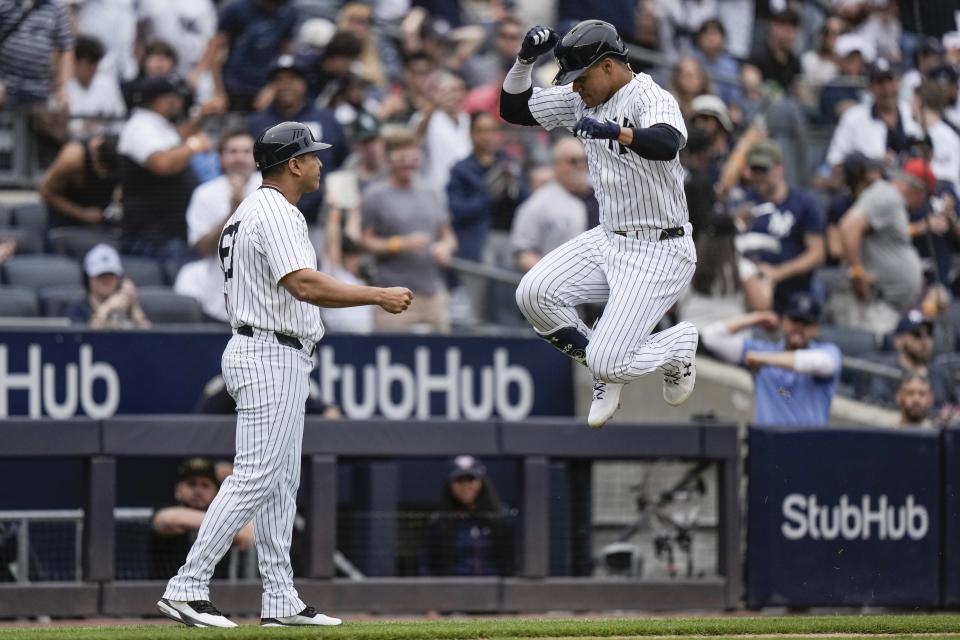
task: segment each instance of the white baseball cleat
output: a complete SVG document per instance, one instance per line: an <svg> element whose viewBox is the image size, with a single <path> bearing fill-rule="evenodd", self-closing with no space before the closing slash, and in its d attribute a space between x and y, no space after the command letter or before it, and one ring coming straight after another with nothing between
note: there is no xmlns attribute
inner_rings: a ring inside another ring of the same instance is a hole
<svg viewBox="0 0 960 640"><path fill-rule="evenodd" d="M594 378L594 386L593 399L588 417L588 425L592 428L601 428L616 412L620 406L620 397L624 384L607 382Z"/></svg>
<svg viewBox="0 0 960 640"><path fill-rule="evenodd" d="M336 626L342 624L342 620L338 618L328 616L317 611L315 608L308 606L302 612L290 616L266 618L261 619L260 626L267 627L306 626Z"/></svg>
<svg viewBox="0 0 960 640"><path fill-rule="evenodd" d="M689 330L678 342L680 353L663 367L663 398L669 405L676 406L683 404L693 392L696 380L696 364L695 360L699 337L698 331L692 324L682 323L689 325Z"/></svg>
<svg viewBox="0 0 960 640"><path fill-rule="evenodd" d="M170 600L162 597L157 603L158 610L165 616L173 620L192 627L209 627L228 628L237 627L238 625L224 616L207 600L183 601Z"/></svg>

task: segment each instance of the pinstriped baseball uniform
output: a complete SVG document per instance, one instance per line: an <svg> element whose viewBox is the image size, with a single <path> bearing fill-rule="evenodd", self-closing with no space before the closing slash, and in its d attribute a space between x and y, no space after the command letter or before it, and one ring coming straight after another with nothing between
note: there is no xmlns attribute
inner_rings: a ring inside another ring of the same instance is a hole
<svg viewBox="0 0 960 640"><path fill-rule="evenodd" d="M308 394L308 377L313 367L312 346L324 335L318 307L296 300L279 282L286 274L305 268L316 269L317 261L302 214L274 187L261 187L243 201L225 225L219 244L219 254L225 278L224 289L231 326L236 330L246 327L253 336L235 334L228 343L221 362L227 389L237 404L236 452L234 473L226 479L204 517L197 539L177 575L169 581L164 597L171 600L208 600L208 584L218 560L226 553L238 531L253 518L260 573L263 581L262 618L294 615L306 608L294 587L289 555L299 481L305 405ZM274 331L297 339L303 348L279 343Z"/></svg>
<svg viewBox="0 0 960 640"><path fill-rule="evenodd" d="M574 348L570 354L588 366L597 378L607 382L625 383L656 370L675 372L682 362L693 356L697 332L687 323L650 336L651 330L682 294L694 274L696 259L683 184L683 170L677 158L665 162L647 160L613 140L584 139L590 178L600 205L601 224L551 251L525 275L517 290L517 304L538 333L560 345L566 341L550 339L550 334L570 327L590 340L583 354ZM583 115L633 128L646 128L659 123L670 125L686 139L686 128L676 100L642 72L601 104L589 109L570 85L535 89L527 104L532 115L545 129L572 128ZM578 318L576 304L606 302L602 317L592 331ZM683 227L683 235L660 240L660 230Z"/></svg>

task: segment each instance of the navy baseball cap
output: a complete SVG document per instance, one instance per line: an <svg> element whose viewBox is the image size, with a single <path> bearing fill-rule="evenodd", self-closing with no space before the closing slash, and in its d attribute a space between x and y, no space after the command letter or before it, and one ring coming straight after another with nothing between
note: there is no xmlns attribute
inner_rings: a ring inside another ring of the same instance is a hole
<svg viewBox="0 0 960 640"><path fill-rule="evenodd" d="M268 78L272 80L278 73L286 71L300 76L301 78L306 79L307 72L305 68L295 56L288 54L283 54L275 60L269 69Z"/></svg>
<svg viewBox="0 0 960 640"><path fill-rule="evenodd" d="M474 456L466 455L460 455L453 459L450 464L450 468L448 477L450 481L466 477L480 479L486 475L486 469Z"/></svg>
<svg viewBox="0 0 960 640"><path fill-rule="evenodd" d="M894 331L894 335L901 335L905 333L909 333L922 326L926 326L931 334L933 333L933 324L932 320L928 318L918 309L911 309L901 317Z"/></svg>
<svg viewBox="0 0 960 640"><path fill-rule="evenodd" d="M177 467L177 482L183 481L193 477L204 477L209 479L219 486L214 465L210 460L200 457L194 457L184 461Z"/></svg>
<svg viewBox="0 0 960 640"><path fill-rule="evenodd" d="M873 83L888 79L892 79L896 77L896 71L892 64L885 58L878 58L869 66L868 77L870 82Z"/></svg>
<svg viewBox="0 0 960 640"><path fill-rule="evenodd" d="M820 319L821 308L820 304L814 296L807 292L801 291L794 293L790 298L784 316L796 321L811 323L817 323Z"/></svg>

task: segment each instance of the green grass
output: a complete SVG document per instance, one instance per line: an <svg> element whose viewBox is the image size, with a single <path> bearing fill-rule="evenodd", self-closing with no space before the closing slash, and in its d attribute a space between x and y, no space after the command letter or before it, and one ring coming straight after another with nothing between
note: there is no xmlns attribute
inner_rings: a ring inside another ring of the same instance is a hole
<svg viewBox="0 0 960 640"><path fill-rule="evenodd" d="M884 640L893 637L910 637L914 634L938 634L942 637L960 638L960 615L910 615L898 616L872 616L676 618L550 619L525 618L345 623L342 627L311 629L261 628L251 625L233 629L191 629L172 623L168 626L0 628L0 640L124 640L237 639L338 638L354 640L459 640L521 638L585 638L663 636L674 637L748 635L775 639L780 633L814 637L823 634L885 634Z"/></svg>

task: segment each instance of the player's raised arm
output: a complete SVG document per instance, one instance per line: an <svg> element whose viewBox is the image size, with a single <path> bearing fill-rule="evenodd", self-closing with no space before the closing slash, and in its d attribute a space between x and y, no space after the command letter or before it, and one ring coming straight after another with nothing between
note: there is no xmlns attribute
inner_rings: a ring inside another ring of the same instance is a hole
<svg viewBox="0 0 960 640"><path fill-rule="evenodd" d="M525 35L516 61L505 77L502 87L500 101L500 115L506 121L514 124L532 126L540 124L529 109L529 100L533 94L532 77L532 66L539 56L552 50L558 39L557 33L548 27L536 26Z"/></svg>

